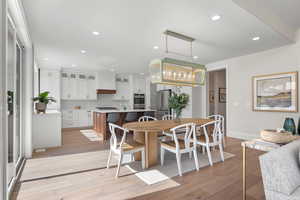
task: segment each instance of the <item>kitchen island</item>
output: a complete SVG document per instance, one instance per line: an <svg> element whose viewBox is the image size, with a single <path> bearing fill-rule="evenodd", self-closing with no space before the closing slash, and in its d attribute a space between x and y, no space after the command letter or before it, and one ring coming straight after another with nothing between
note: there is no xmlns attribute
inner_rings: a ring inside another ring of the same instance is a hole
<svg viewBox="0 0 300 200"><path fill-rule="evenodd" d="M127 110L121 109L110 109L106 110L97 109L93 110L93 128L97 133L97 134L105 140L109 139L109 135L108 123L107 118L109 113L119 113L119 118L117 122L116 123L117 125L122 126L125 122L126 115L129 113L137 113L137 119L141 116L145 115L145 113L151 113L152 116L154 116L155 112L155 110L147 109L125 109Z"/></svg>

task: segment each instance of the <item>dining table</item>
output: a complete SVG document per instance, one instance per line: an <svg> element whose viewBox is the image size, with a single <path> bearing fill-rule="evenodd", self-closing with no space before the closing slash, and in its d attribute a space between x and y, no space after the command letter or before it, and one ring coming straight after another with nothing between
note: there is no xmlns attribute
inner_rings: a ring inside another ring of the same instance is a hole
<svg viewBox="0 0 300 200"><path fill-rule="evenodd" d="M182 119L168 120L159 120L139 122L135 122L125 123L123 127L133 132L134 136L133 137L133 141L141 143L145 145L145 167L148 168L157 165L159 147L158 143L159 139L158 140L158 135L165 131L170 131L174 127L184 124L189 123L193 123L197 126L200 126L212 121L212 119L202 118L180 118ZM135 160L141 160L141 154L136 152L135 156Z"/></svg>

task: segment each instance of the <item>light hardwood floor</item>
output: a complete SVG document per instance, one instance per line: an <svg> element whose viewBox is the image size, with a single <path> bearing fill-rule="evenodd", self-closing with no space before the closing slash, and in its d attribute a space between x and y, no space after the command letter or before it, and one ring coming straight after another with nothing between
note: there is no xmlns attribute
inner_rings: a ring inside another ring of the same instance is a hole
<svg viewBox="0 0 300 200"><path fill-rule="evenodd" d="M62 176L33 181L26 182L18 184L12 196L12 200L46 200L51 199L64 200L71 199L98 200L107 199L111 200L118 199L155 199L160 200L162 199L179 200L183 199L188 200L196 199L201 200L242 200L242 157L241 140L231 138L227 138L227 145L224 151L235 154L235 157L227 160L223 163L218 163L211 167L202 168L198 171L189 172L180 177L179 176L163 182L149 186L139 179L125 168L121 169L121 176L118 180L114 178L116 168L94 170ZM63 131L63 146L58 148L52 148L45 152L34 154L34 158L53 156L91 151L102 150L108 148L108 144L96 142L91 142L81 135L78 130L72 131ZM264 196L258 161L258 157L262 152L249 150L247 158L247 200L264 200Z"/></svg>

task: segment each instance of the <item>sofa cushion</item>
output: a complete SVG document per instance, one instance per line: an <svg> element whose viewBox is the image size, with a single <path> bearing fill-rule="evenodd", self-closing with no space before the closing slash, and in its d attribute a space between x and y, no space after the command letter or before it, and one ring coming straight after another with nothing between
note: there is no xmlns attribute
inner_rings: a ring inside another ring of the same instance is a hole
<svg viewBox="0 0 300 200"><path fill-rule="evenodd" d="M274 191L282 193L287 195L291 195L300 185L300 166L299 161L300 139L289 144L283 146L279 148L260 156L260 163L264 185L265 189Z"/></svg>

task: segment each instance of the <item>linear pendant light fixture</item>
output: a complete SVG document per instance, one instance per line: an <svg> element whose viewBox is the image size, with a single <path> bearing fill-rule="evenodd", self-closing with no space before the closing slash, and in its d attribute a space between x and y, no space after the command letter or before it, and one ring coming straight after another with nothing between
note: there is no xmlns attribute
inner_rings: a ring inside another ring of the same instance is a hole
<svg viewBox="0 0 300 200"><path fill-rule="evenodd" d="M181 86L189 86L194 87L205 84L205 78L206 70L205 66L200 64L171 58L164 58L162 59L156 59L150 62L149 69L150 67L151 82L157 84L163 84ZM192 43L195 39L185 35L168 30L163 33L166 35L166 53L173 54L182 55L175 52L170 51L168 48L168 37L174 37L185 41L190 43L190 58L192 61L193 57L192 50Z"/></svg>

